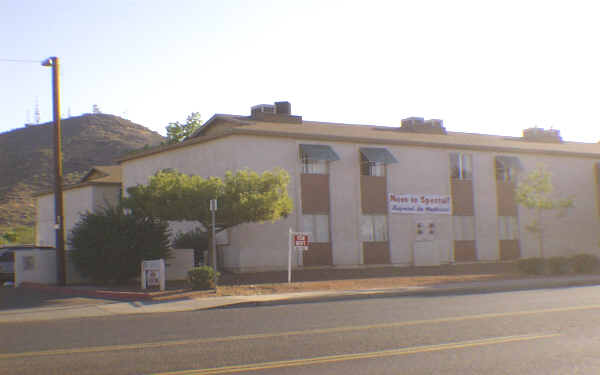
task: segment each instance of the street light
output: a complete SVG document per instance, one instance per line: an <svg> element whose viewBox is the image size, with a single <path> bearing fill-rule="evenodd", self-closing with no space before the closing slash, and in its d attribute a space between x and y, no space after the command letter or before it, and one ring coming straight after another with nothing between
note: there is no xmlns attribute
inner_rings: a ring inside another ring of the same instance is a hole
<svg viewBox="0 0 600 375"><path fill-rule="evenodd" d="M64 221L63 196L62 190L63 174L62 162L61 141L60 106L59 83L59 61L58 57L50 57L41 62L41 66L52 67L53 108L54 134L54 152L55 176L54 185L55 207L55 223L54 227L56 236L57 278L58 284L62 286L66 286L66 261L65 244Z"/></svg>

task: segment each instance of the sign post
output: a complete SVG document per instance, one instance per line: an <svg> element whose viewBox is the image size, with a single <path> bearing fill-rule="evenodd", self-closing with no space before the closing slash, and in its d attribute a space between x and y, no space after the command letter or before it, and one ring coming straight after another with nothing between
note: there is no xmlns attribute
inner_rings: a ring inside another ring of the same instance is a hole
<svg viewBox="0 0 600 375"><path fill-rule="evenodd" d="M212 242L212 252L213 268L216 275L217 269L216 247L215 219L215 213L217 210L217 200L213 198L210 202L211 219L212 223L212 237L211 235Z"/></svg>
<svg viewBox="0 0 600 375"><path fill-rule="evenodd" d="M304 251L308 250L309 242L309 233L295 232L292 231L292 228L289 228L289 238L288 245L289 243L288 254L288 284L291 284L292 255L292 246L298 251Z"/></svg>

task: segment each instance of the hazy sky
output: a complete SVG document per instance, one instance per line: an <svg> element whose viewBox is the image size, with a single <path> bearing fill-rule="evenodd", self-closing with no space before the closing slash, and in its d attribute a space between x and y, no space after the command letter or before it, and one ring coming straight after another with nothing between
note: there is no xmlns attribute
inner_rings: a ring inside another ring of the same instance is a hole
<svg viewBox="0 0 600 375"><path fill-rule="evenodd" d="M96 103L102 112L119 115L164 134L164 128L170 121L183 120L193 110L201 113L204 121L215 113L248 114L252 105L288 99L292 104L292 112L310 120L397 126L403 117L443 118L447 130L520 136L523 128L534 126L558 128L565 140L599 142L598 88L600 83L599 11L593 1L388 1L199 1L58 0L54 1L0 0L0 132L23 126L26 121L33 122L37 97L42 122L51 121L51 71L36 62L55 55L61 59L61 98L63 115L91 112ZM34 60L34 63L12 63L5 59Z"/></svg>

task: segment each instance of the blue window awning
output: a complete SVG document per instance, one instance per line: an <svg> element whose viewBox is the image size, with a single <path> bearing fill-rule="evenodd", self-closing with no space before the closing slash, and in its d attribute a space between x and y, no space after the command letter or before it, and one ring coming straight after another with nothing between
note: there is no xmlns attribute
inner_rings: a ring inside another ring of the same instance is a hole
<svg viewBox="0 0 600 375"><path fill-rule="evenodd" d="M358 149L361 153L368 161L372 162L376 162L386 164L398 163L397 159L393 156L389 150L385 148L371 148L365 147Z"/></svg>
<svg viewBox="0 0 600 375"><path fill-rule="evenodd" d="M336 161L341 159L338 155L330 146L326 145L304 144L300 144L300 149L301 157L308 160L319 161Z"/></svg>

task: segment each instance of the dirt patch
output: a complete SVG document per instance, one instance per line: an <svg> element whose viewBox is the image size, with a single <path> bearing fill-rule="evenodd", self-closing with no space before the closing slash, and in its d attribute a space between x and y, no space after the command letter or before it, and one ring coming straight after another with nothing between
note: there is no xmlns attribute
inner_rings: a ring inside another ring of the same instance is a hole
<svg viewBox="0 0 600 375"><path fill-rule="evenodd" d="M251 295L273 294L282 293L328 290L332 291L378 289L384 289L425 286L442 284L519 278L514 274L479 274L475 275L448 275L426 276L378 277L373 278L337 280L295 282L289 285L287 282L254 284L230 285L219 285L216 291L195 291L180 289L177 293L166 295L160 295L158 291L151 299L159 301L186 298L202 298L220 296Z"/></svg>

